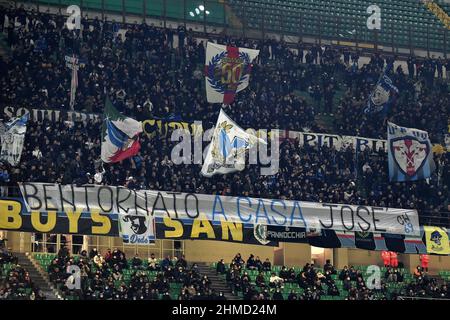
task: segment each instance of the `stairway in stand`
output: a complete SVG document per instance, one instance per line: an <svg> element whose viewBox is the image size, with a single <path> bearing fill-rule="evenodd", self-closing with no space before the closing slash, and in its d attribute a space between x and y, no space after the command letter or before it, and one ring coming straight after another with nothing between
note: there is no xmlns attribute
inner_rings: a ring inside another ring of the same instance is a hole
<svg viewBox="0 0 450 320"><path fill-rule="evenodd" d="M220 291L223 292L227 300L240 300L240 298L232 294L231 290L225 281L218 275L216 273L214 269L211 269L209 265L204 263L197 263L200 274L205 275L210 279L211 283L211 288L215 290L215 291L217 295Z"/></svg>
<svg viewBox="0 0 450 320"><path fill-rule="evenodd" d="M14 253L14 255L18 257L18 261L19 265L23 267L30 275L31 279L34 283L36 285L41 289L45 296L47 300L62 300L62 298L58 295L56 290L55 290L49 281L48 278L43 271L29 256L24 253Z"/></svg>

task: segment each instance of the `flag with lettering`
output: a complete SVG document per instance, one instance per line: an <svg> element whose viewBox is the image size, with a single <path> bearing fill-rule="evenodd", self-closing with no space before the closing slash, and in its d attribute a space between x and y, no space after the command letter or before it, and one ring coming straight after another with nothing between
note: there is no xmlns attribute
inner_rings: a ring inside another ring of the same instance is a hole
<svg viewBox="0 0 450 320"><path fill-rule="evenodd" d="M102 129L102 134L101 157L104 162L109 163L119 162L125 159L136 155L140 149L139 135L142 131L142 123L134 119L122 115L113 105L108 97L105 104L104 119Z"/></svg>
<svg viewBox="0 0 450 320"><path fill-rule="evenodd" d="M237 93L243 90L248 86L251 70L253 60L258 56L259 50L250 49L230 46L226 46L208 42L207 45L205 67L206 89L207 101L211 103L221 103L227 105L231 104L234 100Z"/></svg>
<svg viewBox="0 0 450 320"><path fill-rule="evenodd" d="M433 158L432 146L427 132L422 130L412 128L402 127L388 121L388 160L390 181L414 181L429 178L434 172L436 167Z"/></svg>

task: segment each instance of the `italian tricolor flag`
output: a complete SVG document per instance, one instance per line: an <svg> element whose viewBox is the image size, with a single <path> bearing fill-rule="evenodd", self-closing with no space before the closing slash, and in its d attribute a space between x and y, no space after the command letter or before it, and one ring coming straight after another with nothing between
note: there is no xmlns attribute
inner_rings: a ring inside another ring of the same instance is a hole
<svg viewBox="0 0 450 320"><path fill-rule="evenodd" d="M109 98L107 98L105 103L104 118L102 129L102 134L101 157L103 162L110 163L118 162L135 155L139 152L140 148L139 138L138 135L143 131L141 122L123 115L115 108Z"/></svg>

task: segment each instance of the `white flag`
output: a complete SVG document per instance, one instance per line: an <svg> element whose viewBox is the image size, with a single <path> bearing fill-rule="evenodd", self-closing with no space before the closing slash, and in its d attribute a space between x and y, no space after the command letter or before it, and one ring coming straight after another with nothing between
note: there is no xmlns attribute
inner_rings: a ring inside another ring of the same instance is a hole
<svg viewBox="0 0 450 320"><path fill-rule="evenodd" d="M259 50L228 46L208 42L207 45L205 67L206 87L207 101L211 103L220 103L228 105L233 103L236 93L248 87L252 64L252 61L259 55Z"/></svg>
<svg viewBox="0 0 450 320"><path fill-rule="evenodd" d="M245 167L245 157L246 151L255 146L258 142L266 144L264 140L258 138L254 135L248 133L236 124L233 120L229 118L225 112L221 109L214 131L212 139L207 151L207 155L202 167L201 174L206 177L210 177L216 174L225 174L237 171L242 171Z"/></svg>
<svg viewBox="0 0 450 320"><path fill-rule="evenodd" d="M23 148L26 130L27 129L26 125L29 118L29 112L20 118L16 118L10 121L6 126L6 130L1 136L1 144L2 146L0 158L9 162L12 166L16 166L19 164Z"/></svg>

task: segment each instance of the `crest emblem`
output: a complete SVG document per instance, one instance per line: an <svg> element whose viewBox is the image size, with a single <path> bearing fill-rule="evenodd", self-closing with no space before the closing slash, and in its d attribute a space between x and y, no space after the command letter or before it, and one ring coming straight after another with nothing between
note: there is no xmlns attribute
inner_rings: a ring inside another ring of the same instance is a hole
<svg viewBox="0 0 450 320"><path fill-rule="evenodd" d="M441 242L442 236L440 232L436 230L437 231L432 232L430 239L435 244L438 246L441 246ZM435 249L436 251L436 248Z"/></svg>
<svg viewBox="0 0 450 320"><path fill-rule="evenodd" d="M369 237L370 233L371 232L361 231L357 231L354 233L356 233L360 236L358 237L365 238Z"/></svg>
<svg viewBox="0 0 450 320"><path fill-rule="evenodd" d="M270 243L270 240L267 240L267 227L266 225L258 224L254 226L254 235L255 237L261 244L266 245Z"/></svg>
<svg viewBox="0 0 450 320"><path fill-rule="evenodd" d="M415 176L425 163L431 150L428 141L421 141L415 137L411 136L404 136L406 137L396 138L391 140L390 145L391 151L393 155L393 158L397 166L402 172L404 174L410 177Z"/></svg>
<svg viewBox="0 0 450 320"><path fill-rule="evenodd" d="M237 57L229 57L226 50L214 56L207 62L206 69L206 74L207 80L212 88L219 93L234 93L238 91L238 87L246 80L248 79L251 69L251 62L249 54L244 52L239 52Z"/></svg>
<svg viewBox="0 0 450 320"><path fill-rule="evenodd" d="M243 170L245 166L245 150L250 146L250 141L238 136L231 137L231 131L234 127L234 125L225 121L223 121L216 130L213 137L211 146L212 150L211 152L213 159L213 163L209 166L208 171L210 172L221 167L234 168L239 170Z"/></svg>
<svg viewBox="0 0 450 320"><path fill-rule="evenodd" d="M146 220L144 216L126 215L123 219L124 222L128 222L132 225L130 227L134 234L139 235L145 234L147 230L147 228L145 224Z"/></svg>

